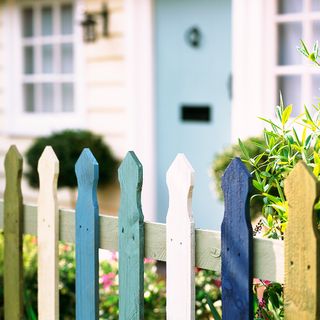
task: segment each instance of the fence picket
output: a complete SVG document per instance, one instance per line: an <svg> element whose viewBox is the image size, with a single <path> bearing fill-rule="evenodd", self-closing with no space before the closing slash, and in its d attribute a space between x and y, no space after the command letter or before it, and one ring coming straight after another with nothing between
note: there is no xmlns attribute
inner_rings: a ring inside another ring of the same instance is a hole
<svg viewBox="0 0 320 320"><path fill-rule="evenodd" d="M59 162L52 148L47 146L44 150L39 160L38 165L39 180L40 184L39 189L37 225L38 243L38 319L41 320L59 319L59 283L58 260L59 219L57 197L57 183L59 171Z"/></svg>
<svg viewBox="0 0 320 320"><path fill-rule="evenodd" d="M184 320L195 319L195 287L194 276L195 262L195 232L191 206L192 196L192 191L194 183L194 171L184 154L178 154L167 172L167 185L169 192L169 207L166 220L167 224L167 234L166 236L167 250L167 320Z"/></svg>
<svg viewBox="0 0 320 320"><path fill-rule="evenodd" d="M253 299L252 295L253 265L253 233L250 219L249 204L249 193L251 186L251 177L245 166L238 157L231 162L226 170L222 179L222 186L224 194L225 210L223 221L221 227L221 239L222 261L221 275L222 279L222 305L223 313L222 315L224 320L244 319L253 320Z"/></svg>
<svg viewBox="0 0 320 320"><path fill-rule="evenodd" d="M99 237L99 215L97 199L97 187L99 171L98 163L89 149L85 148L76 163L75 168L78 184L78 196L76 206L76 319L81 320L98 320L99 285L98 282L98 259Z"/></svg>
<svg viewBox="0 0 320 320"><path fill-rule="evenodd" d="M119 239L119 320L125 320L144 319L144 225L144 219L141 207L141 195L143 176L143 167L133 151L128 152L119 169L119 179L121 190L121 194L119 216L119 225L118 229Z"/></svg>
<svg viewBox="0 0 320 320"><path fill-rule="evenodd" d="M320 240L317 228L317 219L314 210L314 204L319 195L319 186L317 180L305 163L301 161L294 168L285 181L285 192L288 202L288 223L285 232L285 285L284 289L285 309L285 319L299 319L303 320L320 318L320 279L318 270L320 266Z"/></svg>
<svg viewBox="0 0 320 320"><path fill-rule="evenodd" d="M6 320L19 320L23 318L23 275L22 252L23 212L21 186L21 181L23 160L16 146L11 146L6 154L4 164L5 168L6 182L4 194L4 316Z"/></svg>

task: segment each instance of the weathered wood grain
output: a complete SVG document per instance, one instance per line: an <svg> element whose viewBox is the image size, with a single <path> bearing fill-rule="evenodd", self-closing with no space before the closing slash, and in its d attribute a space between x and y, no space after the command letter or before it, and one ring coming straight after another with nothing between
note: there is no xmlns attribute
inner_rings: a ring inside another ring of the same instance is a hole
<svg viewBox="0 0 320 320"><path fill-rule="evenodd" d="M57 183L59 171L59 162L52 148L47 146L44 150L39 160L38 165L39 180L38 215L37 224L38 246L38 320L59 320L59 274L58 265L59 261L58 252L59 228L59 218L57 198Z"/></svg>
<svg viewBox="0 0 320 320"><path fill-rule="evenodd" d="M141 207L141 195L143 176L143 167L133 151L128 152L119 169L119 179L121 191L118 234L119 234L119 320L125 320L129 319L131 320L144 318L144 219Z"/></svg>
<svg viewBox="0 0 320 320"><path fill-rule="evenodd" d="M230 164L223 175L222 182L222 186L224 194L225 207L225 211L221 229L222 269L221 267L222 289L222 306L223 312L221 317L225 320L232 320L236 319L243 320L253 320L253 296L252 292L253 274L253 233L250 219L249 204L249 193L251 186L251 177L245 166L239 158L235 158Z"/></svg>
<svg viewBox="0 0 320 320"><path fill-rule="evenodd" d="M167 265L166 263L167 287L167 303L166 314L168 320L191 320L195 318L195 235L194 224L191 205L192 201L192 191L194 184L194 171L187 159L183 154L178 154L167 172L167 185L169 193L169 206L166 221Z"/></svg>
<svg viewBox="0 0 320 320"><path fill-rule="evenodd" d="M19 320L23 318L23 276L22 253L23 216L23 212L21 186L22 167L23 163L22 158L16 146L11 146L6 154L4 163L5 169L6 182L4 194L4 314L5 320Z"/></svg>
<svg viewBox="0 0 320 320"><path fill-rule="evenodd" d="M284 242L277 240L258 238L254 238L253 245L254 257L254 266L253 270L255 278L263 279L283 283L284 281ZM216 231L197 229L195 230L196 246L195 250L196 262L196 266L205 269L220 272L221 268L220 231ZM145 222L145 257L156 259L162 261L166 261L166 225L161 223ZM118 217L100 215L100 248L114 251L118 251ZM75 210L59 209L59 240L72 243L75 243ZM24 206L24 234L37 235L37 206L26 204ZM3 201L0 199L0 229L3 229Z"/></svg>
<svg viewBox="0 0 320 320"><path fill-rule="evenodd" d="M285 193L288 203L289 208L288 213L288 224L285 233L285 286L284 290L285 306L285 320L303 320L320 319L320 278L319 274L320 260L320 241L314 209L315 200L319 197L319 186L317 180L305 163L301 161L296 166L289 175L285 181Z"/></svg>
<svg viewBox="0 0 320 320"><path fill-rule="evenodd" d="M75 168L78 184L78 196L76 206L76 227L75 231L76 239L76 319L81 320L97 320L99 316L99 311L98 306L99 302L98 263L99 233L99 219L97 197L97 187L99 172L99 167L97 162L90 150L86 148L82 152L75 166Z"/></svg>

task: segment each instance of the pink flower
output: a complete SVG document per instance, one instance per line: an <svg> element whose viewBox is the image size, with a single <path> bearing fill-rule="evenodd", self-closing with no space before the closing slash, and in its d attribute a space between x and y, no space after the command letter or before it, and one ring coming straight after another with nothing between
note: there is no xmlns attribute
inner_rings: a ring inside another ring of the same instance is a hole
<svg viewBox="0 0 320 320"><path fill-rule="evenodd" d="M144 258L144 263L148 264L149 263L153 263L155 260L151 258Z"/></svg>
<svg viewBox="0 0 320 320"><path fill-rule="evenodd" d="M71 249L69 245L63 245L63 251L70 251L70 249Z"/></svg>
<svg viewBox="0 0 320 320"><path fill-rule="evenodd" d="M114 278L115 280L116 274L112 272L111 272L110 273L102 275L101 279L101 283L102 283L104 289L107 290L113 283Z"/></svg>
<svg viewBox="0 0 320 320"><path fill-rule="evenodd" d="M214 285L219 288L221 287L221 280L219 279L214 279L213 282Z"/></svg>

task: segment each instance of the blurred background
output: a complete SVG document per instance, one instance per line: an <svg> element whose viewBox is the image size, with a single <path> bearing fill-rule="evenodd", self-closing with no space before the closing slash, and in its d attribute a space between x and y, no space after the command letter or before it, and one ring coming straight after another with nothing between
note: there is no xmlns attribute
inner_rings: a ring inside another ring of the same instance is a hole
<svg viewBox="0 0 320 320"><path fill-rule="evenodd" d="M146 220L164 222L168 205L168 197L165 177L166 172L177 153L184 152L195 170L193 209L196 227L219 229L223 213L222 203L215 196L209 172L214 156L237 139L261 134L262 128L258 116L271 118L281 90L285 103L293 103L293 116L297 115L305 104L315 104L320 80L319 70L311 66L295 49L302 38L309 46L320 37L320 0L87 0L32 0L1 0L0 5L0 154L2 163L9 145L16 144L23 156L37 138L67 129L81 129L100 135L111 151L115 159L121 161L129 149L135 151L144 168L143 209ZM99 203L102 213L117 214L119 201L119 187L116 178L99 190ZM77 192L65 186L59 190L60 206L73 206ZM37 189L30 186L28 180L23 179L24 202L37 202ZM4 166L0 165L0 192L5 191ZM100 167L108 167L107 163L100 161Z"/></svg>

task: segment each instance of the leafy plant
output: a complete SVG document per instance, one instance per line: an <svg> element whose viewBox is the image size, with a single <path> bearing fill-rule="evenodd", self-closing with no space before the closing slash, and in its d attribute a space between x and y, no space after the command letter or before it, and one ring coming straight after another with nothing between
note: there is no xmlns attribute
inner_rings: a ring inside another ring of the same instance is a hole
<svg viewBox="0 0 320 320"><path fill-rule="evenodd" d="M312 169L315 176L319 178L320 172L320 107L313 105L314 110L311 114L305 106L304 112L290 122L290 117L292 109L292 105L285 106L282 99L280 99L280 105L276 107L276 119L273 121L269 119L261 118L270 127L264 129L264 141L266 148L264 152L251 157L243 143L239 140L243 155L242 160L253 167L252 173L254 178L253 181L254 188L259 191L251 198L261 197L263 201L262 213L264 218L263 221L266 231L264 235L271 238L282 239L287 223L288 205L284 193L284 180L297 163L298 161L302 160ZM314 209L319 209L319 202ZM261 162L263 156L265 161Z"/></svg>
<svg viewBox="0 0 320 320"><path fill-rule="evenodd" d="M115 176L118 166L118 162L115 158L110 149L103 141L102 137L85 130L66 130L53 134L47 137L43 137L36 139L26 153L26 158L28 166L26 177L31 187L38 187L39 183L37 168L38 161L45 147L48 145L52 146L60 162L60 170L58 182L58 187L64 187L75 188L77 184L74 168L75 164L83 149L84 148L89 148L94 155L99 164L99 184L101 185L111 183Z"/></svg>

